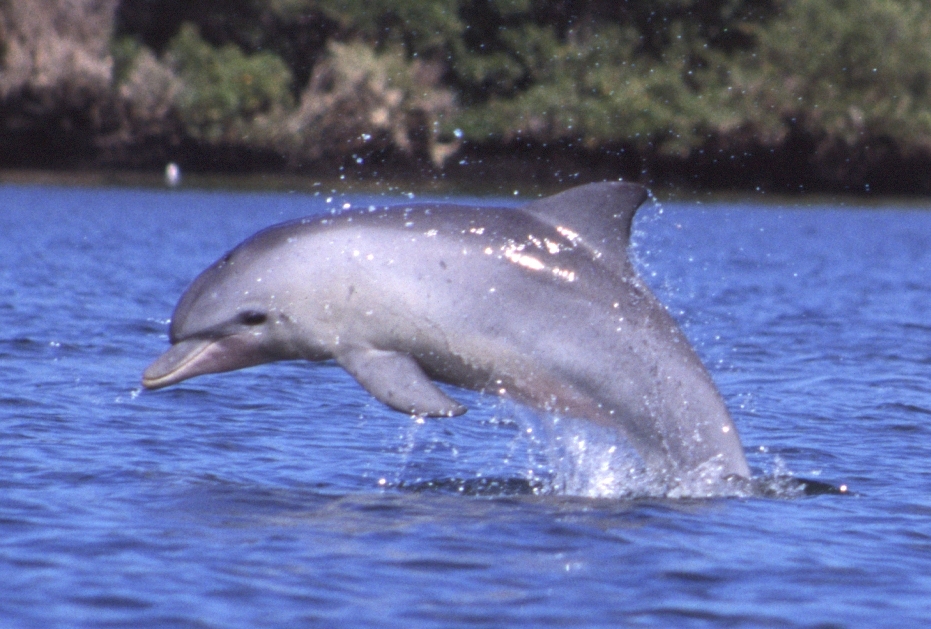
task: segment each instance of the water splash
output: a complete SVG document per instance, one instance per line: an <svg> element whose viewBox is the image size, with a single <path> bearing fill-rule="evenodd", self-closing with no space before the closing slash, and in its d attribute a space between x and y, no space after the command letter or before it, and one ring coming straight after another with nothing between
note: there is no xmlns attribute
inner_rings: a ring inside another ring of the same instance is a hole
<svg viewBox="0 0 931 629"><path fill-rule="evenodd" d="M528 409L514 408L514 416L519 421L540 427L533 432L539 437L527 446L541 452L546 462L545 473L532 477L537 493L592 498L625 499L660 498L686 499L693 498L745 497L758 495L751 480L736 478L722 478L723 461L713 459L686 474L650 469L622 435L609 427L597 425L583 419L565 418L537 414Z"/></svg>
<svg viewBox="0 0 931 629"><path fill-rule="evenodd" d="M511 496L516 495L561 496L616 500L664 499L763 498L791 499L817 495L849 493L845 485L839 487L820 481L798 478L777 460L773 469L753 479L721 478L721 461L711 460L686 474L677 476L650 470L619 434L607 427L599 426L585 420L550 416L504 401L497 401L489 424L512 426L513 436L509 444L498 451L499 460L488 458L474 468L474 476L424 476L424 466L414 460L416 451L435 454L437 445L426 438L423 421L411 425L402 448L407 472L415 472L415 477L408 480L402 472L393 482L380 481L380 487L418 493L435 492L475 496ZM459 450L449 447L446 455L457 459ZM432 472L448 469L448 465L432 465ZM461 462L447 459L446 464Z"/></svg>

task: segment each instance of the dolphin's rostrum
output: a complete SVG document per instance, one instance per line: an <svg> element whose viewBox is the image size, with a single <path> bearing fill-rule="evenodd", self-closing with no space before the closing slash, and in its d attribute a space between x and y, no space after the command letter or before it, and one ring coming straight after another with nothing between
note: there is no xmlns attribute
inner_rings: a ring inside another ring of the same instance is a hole
<svg viewBox="0 0 931 629"><path fill-rule="evenodd" d="M621 181L586 185L515 208L418 204L356 210L293 221L265 229L243 242L202 273L185 292L173 313L169 334L172 347L144 371L143 386L154 390L200 375L288 359L335 360L376 398L396 410L422 416L454 416L467 410L435 385L434 380L511 398L547 413L589 420L615 429L634 447L649 469L673 480L699 470L717 477L750 476L739 437L718 390L676 323L635 272L627 254L632 217L647 195L641 186Z"/></svg>

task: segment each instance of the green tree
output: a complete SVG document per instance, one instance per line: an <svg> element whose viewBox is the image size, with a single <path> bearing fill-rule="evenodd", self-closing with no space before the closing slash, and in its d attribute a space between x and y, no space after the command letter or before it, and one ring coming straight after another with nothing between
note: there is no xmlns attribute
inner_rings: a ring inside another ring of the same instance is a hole
<svg viewBox="0 0 931 629"><path fill-rule="evenodd" d="M248 133L248 126L258 115L279 113L293 106L291 91L291 73L282 60L272 53L264 52L247 55L231 43L215 49L200 37L195 26L186 23L170 42L166 58L184 84L177 104L181 117L192 136L212 142L238 140Z"/></svg>
<svg viewBox="0 0 931 629"><path fill-rule="evenodd" d="M920 0L796 0L763 31L758 54L747 62L739 82L745 96L741 108L747 119L757 123L762 132L778 135L780 122L799 126L815 136L852 145L878 138L892 139L902 147L931 148L931 6Z"/></svg>

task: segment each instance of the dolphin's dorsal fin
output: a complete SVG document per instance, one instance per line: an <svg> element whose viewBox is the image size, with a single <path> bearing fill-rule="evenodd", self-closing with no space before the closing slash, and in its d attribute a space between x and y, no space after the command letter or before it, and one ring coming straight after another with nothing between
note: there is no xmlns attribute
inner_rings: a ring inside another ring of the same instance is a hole
<svg viewBox="0 0 931 629"><path fill-rule="evenodd" d="M466 408L445 394L434 384L410 355L398 352L366 348L348 348L335 354L336 362L349 373L373 396L388 406L396 410L418 416L445 417L455 416L466 412Z"/></svg>
<svg viewBox="0 0 931 629"><path fill-rule="evenodd" d="M602 182L581 186L525 205L521 209L552 226L571 239L576 239L599 259L617 268L627 262L626 248L629 242L632 220L637 209L647 197L647 190L642 185L626 182ZM575 236L567 236L566 230Z"/></svg>

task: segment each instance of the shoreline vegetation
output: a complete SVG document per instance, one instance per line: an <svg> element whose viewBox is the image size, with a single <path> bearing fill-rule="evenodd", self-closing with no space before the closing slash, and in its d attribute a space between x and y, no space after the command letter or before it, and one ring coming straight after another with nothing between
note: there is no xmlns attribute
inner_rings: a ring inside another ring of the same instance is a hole
<svg viewBox="0 0 931 629"><path fill-rule="evenodd" d="M657 189L922 195L931 194L931 6L921 0L644 0L230 0L200 4L180 0L0 0L0 170L152 173L175 161L185 173L272 175L367 181L378 179L480 181L488 188L520 182L542 187L622 177Z"/></svg>

